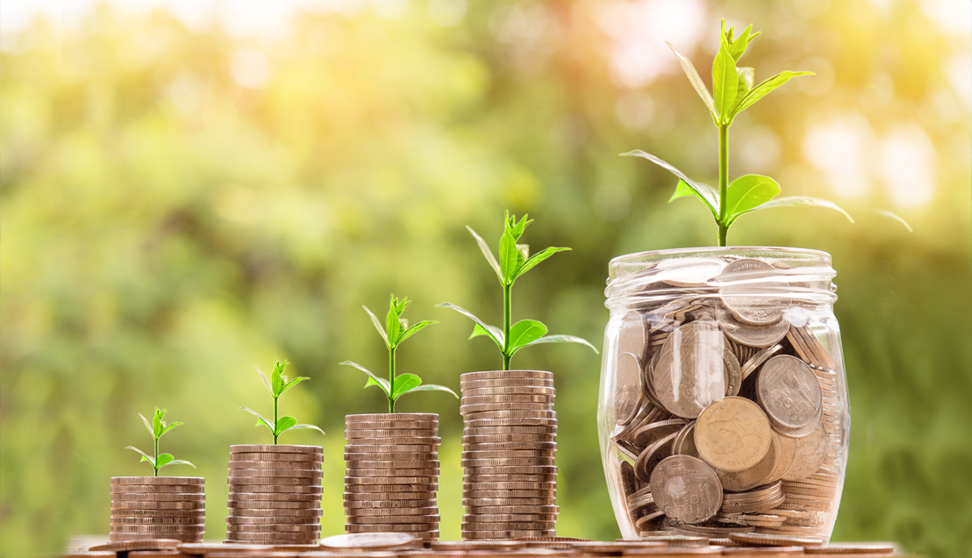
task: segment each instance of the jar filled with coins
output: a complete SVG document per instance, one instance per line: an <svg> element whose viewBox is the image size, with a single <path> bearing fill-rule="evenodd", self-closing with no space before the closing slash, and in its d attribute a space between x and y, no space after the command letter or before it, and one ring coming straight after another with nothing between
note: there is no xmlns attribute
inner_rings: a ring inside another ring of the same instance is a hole
<svg viewBox="0 0 972 558"><path fill-rule="evenodd" d="M777 248L710 248L648 252L612 259L606 295L610 316L605 335L598 413L601 452L613 506L623 536L629 539L671 533L718 538L745 532L797 536L829 540L837 514L846 465L849 437L849 410L838 323L832 311L836 296L830 255L818 251Z"/></svg>

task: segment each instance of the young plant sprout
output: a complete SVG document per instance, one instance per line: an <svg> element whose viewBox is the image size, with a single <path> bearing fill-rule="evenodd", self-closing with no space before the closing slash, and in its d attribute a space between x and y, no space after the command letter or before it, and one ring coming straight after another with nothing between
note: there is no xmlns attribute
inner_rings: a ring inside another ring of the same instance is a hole
<svg viewBox="0 0 972 558"><path fill-rule="evenodd" d="M581 338L567 335L547 335L548 329L542 322L527 319L511 324L511 301L512 287L516 279L557 252L571 250L565 247L548 247L530 257L528 245L517 244L527 226L534 221L528 219L526 214L519 222L507 210L504 222L504 230L499 243L499 261L495 258L488 245L477 233L467 226L469 231L475 239L487 261L495 272L503 289L503 328L488 325L471 313L451 303L442 303L437 306L453 309L473 320L475 324L470 338L485 335L495 343L502 353L504 370L509 370L512 357L522 348L545 343L576 343L586 345L597 353L597 349L587 341Z"/></svg>
<svg viewBox="0 0 972 558"><path fill-rule="evenodd" d="M388 413L394 413L397 400L407 393L423 391L442 391L450 393L458 398L457 394L445 386L430 384L422 384L422 380L415 374L406 374L396 375L396 351L400 344L427 326L438 323L434 321L423 320L409 327L406 319L402 318L402 313L411 302L404 296L400 301L391 294L390 305L386 318L386 324L384 328L376 315L363 306L384 341L389 352L389 379L380 378L360 365L350 361L345 361L339 364L352 366L366 373L368 377L365 387L378 386L388 399Z"/></svg>
<svg viewBox="0 0 972 558"><path fill-rule="evenodd" d="M666 42L678 58L689 80L707 107L718 131L719 143L719 166L718 191L708 185L694 181L670 164L653 155L637 150L621 155L642 157L668 170L680 179L670 201L687 196L698 198L709 210L718 224L718 246L725 246L728 229L740 216L753 211L775 207L810 206L826 207L838 211L853 222L849 214L832 202L814 197L798 196L775 198L780 192L780 185L770 177L753 174L742 176L728 183L728 130L737 115L793 78L812 75L812 72L783 71L754 86L754 69L750 67L737 67L737 63L746 51L749 44L760 32L752 33L752 24L735 38L733 26L726 31L723 19L719 49L712 66L713 93L710 94L692 63L673 46Z"/></svg>
<svg viewBox="0 0 972 558"><path fill-rule="evenodd" d="M159 439L165 434L176 427L185 423L177 422L168 425L162 420L167 411L156 407L154 416L151 422L139 413L139 415L152 436L154 441L154 453L151 457L137 448L130 446L126 448L138 452L142 457L140 462L147 462L154 468L154 476L158 477L159 470L166 465L179 464L189 465L195 468L193 464L184 460L176 460L172 454L167 453L159 454Z"/></svg>
<svg viewBox="0 0 972 558"><path fill-rule="evenodd" d="M274 366L270 380L260 369L255 367L273 399L273 417L272 421L263 417L258 413L244 406L238 408L253 414L258 420L255 426L265 425L273 435L274 446L278 443L278 437L283 433L290 430L305 429L312 429L324 434L323 430L316 426L307 424L298 424L297 418L290 416L278 417L278 400L282 394L303 381L311 379L307 377L298 377L288 381L283 373L289 364L287 360L279 361L274 358Z"/></svg>

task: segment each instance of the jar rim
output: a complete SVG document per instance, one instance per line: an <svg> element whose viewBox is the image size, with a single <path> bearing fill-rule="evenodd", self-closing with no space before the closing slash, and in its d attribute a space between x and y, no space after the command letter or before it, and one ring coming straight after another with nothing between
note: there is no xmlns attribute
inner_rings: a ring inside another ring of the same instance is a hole
<svg viewBox="0 0 972 558"><path fill-rule="evenodd" d="M689 255L696 256L700 254L750 254L759 253L769 256L773 254L782 254L803 255L818 258L821 264L830 265L832 257L829 253L820 250L803 248L768 246L741 246L673 248L647 251L626 254L614 257L609 261L609 267L633 260L652 259L682 255Z"/></svg>

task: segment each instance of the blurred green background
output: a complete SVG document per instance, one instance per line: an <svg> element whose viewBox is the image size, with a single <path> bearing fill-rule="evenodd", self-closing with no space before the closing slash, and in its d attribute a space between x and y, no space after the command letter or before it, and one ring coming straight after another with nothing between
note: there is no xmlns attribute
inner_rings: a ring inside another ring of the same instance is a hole
<svg viewBox="0 0 972 558"><path fill-rule="evenodd" d="M458 374L501 366L497 351L484 338L467 341L469 322L433 304L449 300L497 323L502 291L464 226L470 225L495 244L505 209L536 218L525 238L536 250L549 245L572 246L516 283L513 318L531 317L600 345L608 314L602 302L609 258L630 252L714 244L717 232L703 206L686 200L667 205L675 180L646 162L616 156L635 148L657 153L699 180L716 183L716 130L663 41L668 39L695 61L707 83L720 18L763 31L744 60L762 79L784 68L818 73L789 84L740 116L731 131L731 176L755 171L776 177L787 194L833 198L858 218L855 225L823 209L780 209L747 216L731 230L730 244L796 246L828 250L834 257L853 418L849 470L834 540L895 540L915 554L958 558L972 555L972 273L972 128L972 55L968 1L759 0L519 1L416 0L277 4L281 24L257 33L237 23L260 22L275 3L225 5L221 17L186 19L184 1L171 11L105 4L79 9L73 18L39 15L3 32L0 53L0 369L0 552L10 556L57 553L71 534L108 532L109 477L147 473L126 445L150 445L138 415L163 405L184 426L165 438L162 447L198 465L198 471L170 468L165 473L207 476L208 537L223 537L228 445L266 441L240 404L269 412L270 403L253 366L269 369L275 356L292 360L291 372L313 378L285 398L282 409L329 432L287 434L287 442L325 445L324 535L342 533L343 415L384 410L380 392L362 389L362 374L336 364L348 358L382 371L385 349L360 305L383 311L390 291L414 299L408 318L441 320L399 351L400 369L458 389ZM618 536L598 456L595 421L600 358L581 346L541 346L515 357L515 367L551 369L558 377L560 535L612 540ZM443 539L459 537L461 482L458 401L432 392L402 399L401 411L438 411L444 438L439 499ZM914 234L872 208L890 209L913 224Z"/></svg>

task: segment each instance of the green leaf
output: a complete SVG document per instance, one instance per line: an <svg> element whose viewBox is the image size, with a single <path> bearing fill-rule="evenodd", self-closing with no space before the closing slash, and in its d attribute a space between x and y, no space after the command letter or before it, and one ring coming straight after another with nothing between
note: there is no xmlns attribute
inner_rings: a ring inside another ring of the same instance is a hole
<svg viewBox="0 0 972 558"><path fill-rule="evenodd" d="M755 70L750 67L737 67L737 73L738 77L736 99L738 100L743 98L750 90L753 86L755 77Z"/></svg>
<svg viewBox="0 0 972 558"><path fill-rule="evenodd" d="M729 121L730 113L736 99L738 79L734 60L728 51L728 46L724 36L721 46L713 62L712 75L715 106L720 116L720 122L725 124Z"/></svg>
<svg viewBox="0 0 972 558"><path fill-rule="evenodd" d="M422 381L417 375L411 374L400 374L396 379L393 393L392 394L392 399L397 400L402 395L421 385Z"/></svg>
<svg viewBox="0 0 972 558"><path fill-rule="evenodd" d="M263 417L258 413L246 407L239 407L238 410L243 410L250 413L258 418L256 426L262 424L267 427L272 434L275 430L275 425L269 420Z"/></svg>
<svg viewBox="0 0 972 558"><path fill-rule="evenodd" d="M166 410L156 407L154 416L152 424L153 424L153 435L155 439L159 438L164 427L163 420Z"/></svg>
<svg viewBox="0 0 972 558"><path fill-rule="evenodd" d="M801 72L783 71L755 86L741 99L737 99L736 104L731 113L731 118L733 118L738 114L793 78L808 75L814 75L813 72Z"/></svg>
<svg viewBox="0 0 972 558"><path fill-rule="evenodd" d="M732 41L729 47L729 53L737 63L747 49L749 44L760 32L753 34L751 32L753 26L751 24L741 33L739 37Z"/></svg>
<svg viewBox="0 0 972 558"><path fill-rule="evenodd" d="M550 257L555 253L563 251L570 251L572 248L562 247L548 247L532 256L520 265L515 274L514 279L518 278L537 265Z"/></svg>
<svg viewBox="0 0 972 558"><path fill-rule="evenodd" d="M736 219L743 214L758 210L779 207L822 207L834 210L842 214L852 223L854 222L853 218L843 209L836 204L827 200L812 197L800 196L794 196L774 199L743 213L736 215Z"/></svg>
<svg viewBox="0 0 972 558"><path fill-rule="evenodd" d="M542 323L538 321L526 319L513 324L510 330L510 348L513 353L520 348L540 338L548 332L548 328Z"/></svg>
<svg viewBox="0 0 972 558"><path fill-rule="evenodd" d="M778 195L781 190L779 184L770 177L752 174L739 177L728 186L727 193L727 223L732 223L735 217L753 209L769 201Z"/></svg>
<svg viewBox="0 0 972 558"><path fill-rule="evenodd" d="M368 314L371 319L373 324L376 329L380 334L386 345L386 346L390 347L389 339L385 331L376 315L369 310L366 306L361 306Z"/></svg>
<svg viewBox="0 0 972 558"><path fill-rule="evenodd" d="M499 260L503 278L504 286L511 283L518 266L518 258L520 255L516 244L516 240L508 229L503 234L500 240L499 253Z"/></svg>
<svg viewBox="0 0 972 558"><path fill-rule="evenodd" d="M523 216L517 224L515 215L511 216L508 209L505 214L506 223L505 230L509 232L513 236L514 240L518 241L524 232L526 227L534 221L528 219L528 215Z"/></svg>
<svg viewBox="0 0 972 558"><path fill-rule="evenodd" d="M501 283L503 282L503 275L500 267L498 263L484 239L479 236L474 230L467 226L467 228L477 242L483 254L486 258L488 263L492 267Z"/></svg>
<svg viewBox="0 0 972 558"><path fill-rule="evenodd" d="M572 343L585 345L591 348L596 353L598 353L597 348L583 338L567 335L551 335L542 337L524 346L532 346L540 344L555 343Z"/></svg>
<svg viewBox="0 0 972 558"><path fill-rule="evenodd" d="M290 389L303 381L309 380L309 377L297 377L287 382L283 387L281 394L284 393Z"/></svg>
<svg viewBox="0 0 972 558"><path fill-rule="evenodd" d="M888 210L882 209L874 209L875 213L882 216L887 217L898 222L904 226L907 230L909 232L913 233L914 231L908 222L898 215Z"/></svg>
<svg viewBox="0 0 972 558"><path fill-rule="evenodd" d="M278 436L282 433L294 427L298 422L296 418L292 416L284 416L277 419L275 426L274 435Z"/></svg>
<svg viewBox="0 0 972 558"><path fill-rule="evenodd" d="M369 379L365 386L368 387L372 385L376 385L384 392L387 397L391 397L390 384L388 380L383 378L380 378L376 376L368 370L361 366L351 361L345 361L340 363L342 365L352 366L360 370L368 375Z"/></svg>
<svg viewBox="0 0 972 558"><path fill-rule="evenodd" d="M283 375L286 365L281 366L279 362L275 360L275 364L271 376L272 394L276 399L282 392L285 382Z"/></svg>
<svg viewBox="0 0 972 558"><path fill-rule="evenodd" d="M175 422L164 427L160 435L160 437L176 427L185 424L181 422Z"/></svg>
<svg viewBox="0 0 972 558"><path fill-rule="evenodd" d="M320 428L316 426L307 424L297 424L293 426L288 430L300 430L307 429L314 430L320 432L323 436L326 433Z"/></svg>
<svg viewBox="0 0 972 558"><path fill-rule="evenodd" d="M437 324L437 321L424 320L417 323L406 329L398 343L400 344L413 335L419 331L430 325Z"/></svg>
<svg viewBox="0 0 972 558"><path fill-rule="evenodd" d="M694 197L703 202L713 216L718 220L718 216L719 194L713 187L700 183L695 183L699 190L694 189L687 183L683 180L679 179L676 189L669 201L669 203L677 199L684 197ZM699 193L705 191L705 195Z"/></svg>
<svg viewBox="0 0 972 558"><path fill-rule="evenodd" d="M173 460L165 464L168 465L188 465L194 467L192 468L196 468L195 465L190 462L183 460Z"/></svg>
<svg viewBox="0 0 972 558"><path fill-rule="evenodd" d="M155 464L156 469L160 469L166 465L171 463L174 459L174 455L167 453L163 453L158 456L156 466Z"/></svg>
<svg viewBox="0 0 972 558"><path fill-rule="evenodd" d="M389 344L389 348L397 347L401 339L404 329L401 318L401 315L409 302L406 296L400 301L396 300L393 294L391 296L389 310L386 316L386 330Z"/></svg>
<svg viewBox="0 0 972 558"><path fill-rule="evenodd" d="M139 461L146 461L150 463L154 468L155 462L152 456L150 456L137 448L130 446L125 447L136 452L142 455L142 459Z"/></svg>
<svg viewBox="0 0 972 558"><path fill-rule="evenodd" d="M476 325L470 339L479 335L485 335L489 337L501 348L503 347L504 336L501 330L484 322L471 313L451 303L441 303L436 306L439 307L450 308L466 316L474 321Z"/></svg>
<svg viewBox="0 0 972 558"><path fill-rule="evenodd" d="M139 414L139 415L150 434L154 439L154 429L151 423L140 413Z"/></svg>
<svg viewBox="0 0 972 558"><path fill-rule="evenodd" d="M432 384L424 384L410 390L410 392L429 391L441 391L450 393L458 399L459 395L449 388L444 386Z"/></svg>
<svg viewBox="0 0 972 558"><path fill-rule="evenodd" d="M644 158L667 170L676 176L698 194L699 199L703 200L717 215L719 204L718 195L715 190L711 187L695 183L684 174L672 165L654 155L645 152L640 150L637 150L625 153L620 156L632 156Z"/></svg>
<svg viewBox="0 0 972 558"><path fill-rule="evenodd" d="M671 44L666 41L666 43L671 49L679 60L684 72L687 76L690 82L709 110L714 121L718 121L718 114L712 97L691 61L683 55Z"/></svg>
<svg viewBox="0 0 972 558"><path fill-rule="evenodd" d="M254 366L255 370L256 369L269 392L273 395L274 392L270 382L264 373L258 367Z"/></svg>

